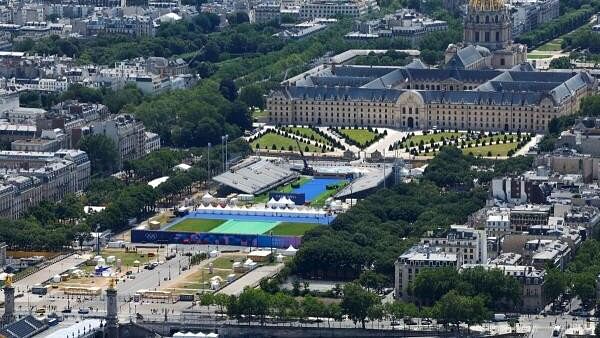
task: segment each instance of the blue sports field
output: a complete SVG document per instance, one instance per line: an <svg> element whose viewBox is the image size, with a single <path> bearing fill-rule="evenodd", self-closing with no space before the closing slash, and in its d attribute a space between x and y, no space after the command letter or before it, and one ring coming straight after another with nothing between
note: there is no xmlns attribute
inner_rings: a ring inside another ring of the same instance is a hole
<svg viewBox="0 0 600 338"><path fill-rule="evenodd" d="M328 185L334 185L342 183L345 180L337 178L313 178L303 184L298 188L293 189L291 193L305 194L305 200L309 202L313 200L317 197L325 192Z"/></svg>

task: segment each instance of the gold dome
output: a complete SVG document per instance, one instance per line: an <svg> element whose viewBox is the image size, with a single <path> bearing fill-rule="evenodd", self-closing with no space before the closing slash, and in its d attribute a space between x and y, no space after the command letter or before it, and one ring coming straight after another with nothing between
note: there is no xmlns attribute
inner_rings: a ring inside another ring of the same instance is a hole
<svg viewBox="0 0 600 338"><path fill-rule="evenodd" d="M473 10L480 11L498 11L504 9L504 1L502 0L469 0L469 8Z"/></svg>

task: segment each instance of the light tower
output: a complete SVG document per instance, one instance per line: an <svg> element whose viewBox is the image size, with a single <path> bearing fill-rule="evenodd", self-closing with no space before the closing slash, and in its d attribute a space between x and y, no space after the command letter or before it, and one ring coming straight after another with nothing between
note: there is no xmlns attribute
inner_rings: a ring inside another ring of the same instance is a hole
<svg viewBox="0 0 600 338"><path fill-rule="evenodd" d="M15 290L12 284L12 277L7 275L5 281L4 290L5 302L4 306L5 310L2 319L2 325L5 326L12 323L15 319Z"/></svg>
<svg viewBox="0 0 600 338"><path fill-rule="evenodd" d="M105 338L118 338L119 334L118 329L118 314L117 295L117 291L115 285L115 280L111 279L109 286L106 291L107 312L106 317L106 321Z"/></svg>

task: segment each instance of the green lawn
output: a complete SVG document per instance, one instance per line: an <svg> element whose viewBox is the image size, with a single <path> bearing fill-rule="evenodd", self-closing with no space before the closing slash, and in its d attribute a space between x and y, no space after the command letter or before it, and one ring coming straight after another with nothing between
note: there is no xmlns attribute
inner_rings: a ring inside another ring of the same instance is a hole
<svg viewBox="0 0 600 338"><path fill-rule="evenodd" d="M256 145L259 144L260 149L266 149L271 150L273 144L275 145L277 150L281 150L282 146L287 151L291 145L294 151L298 151L296 140L276 134L272 133L266 133L251 143L252 149L256 149ZM307 146L309 152L321 152L321 148L318 147L313 144L309 144L299 141L302 148L302 151L306 151Z"/></svg>
<svg viewBox="0 0 600 338"><path fill-rule="evenodd" d="M517 150L517 144L515 141L514 143L489 145L481 147L467 148L462 149L463 153L467 154L471 153L475 156L488 156L488 152L492 152L492 156L507 156L509 150Z"/></svg>
<svg viewBox="0 0 600 338"><path fill-rule="evenodd" d="M541 54L528 54L527 57L529 59L544 59L551 58L551 55Z"/></svg>
<svg viewBox="0 0 600 338"><path fill-rule="evenodd" d="M560 51L562 50L561 46L562 42L562 38L557 38L541 46L534 50L541 51Z"/></svg>
<svg viewBox="0 0 600 338"><path fill-rule="evenodd" d="M287 236L301 236L308 231L318 226L318 224L304 223L286 222L282 222L268 232L269 235L272 232L273 235Z"/></svg>
<svg viewBox="0 0 600 338"><path fill-rule="evenodd" d="M242 262L243 262L245 257L240 255L241 256L234 256L229 255L225 256L222 256L217 258L212 262L213 266L213 268L222 269L232 269L233 262L237 261Z"/></svg>
<svg viewBox="0 0 600 338"><path fill-rule="evenodd" d="M175 224L167 229L167 231L180 232L207 232L226 222L228 220L214 219L189 218Z"/></svg>
<svg viewBox="0 0 600 338"><path fill-rule="evenodd" d="M337 189L329 189L325 191L319 195L313 200L309 204L313 207L320 207L324 206L327 199L332 196L339 191L349 183L346 181L344 181L337 185L340 187Z"/></svg>
<svg viewBox="0 0 600 338"><path fill-rule="evenodd" d="M339 131L342 135L350 139L351 139L359 144L363 145L372 140L376 137L377 133L370 131L366 129L344 129L340 128Z"/></svg>
<svg viewBox="0 0 600 338"><path fill-rule="evenodd" d="M311 139L311 135L314 139L314 140L326 145L331 146L331 143L321 135L314 130L306 127L285 127L281 129L284 129L290 131L290 129L293 133L297 133L301 136L308 139Z"/></svg>
<svg viewBox="0 0 600 338"><path fill-rule="evenodd" d="M452 137L456 137L459 138L467 133L461 132L440 132L436 134L430 133L426 135L416 135L407 139L407 141L401 146L404 148L409 145L412 140L414 146L418 146L422 139L425 144L429 144L432 138L436 142L440 142L443 137L448 140Z"/></svg>

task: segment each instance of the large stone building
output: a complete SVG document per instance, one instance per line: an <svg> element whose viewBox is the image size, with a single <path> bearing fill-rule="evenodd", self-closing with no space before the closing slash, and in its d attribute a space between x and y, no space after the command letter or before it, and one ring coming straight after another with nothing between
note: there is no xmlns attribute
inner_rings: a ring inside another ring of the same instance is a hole
<svg viewBox="0 0 600 338"><path fill-rule="evenodd" d="M468 69L496 68L506 69L527 61L527 46L519 44L512 44L512 26L510 13L503 0L470 0L468 5L467 14L464 21L464 36L463 43L458 45L451 44L446 51L445 59L447 66L451 68ZM478 60L481 62L472 62Z"/></svg>
<svg viewBox="0 0 600 338"><path fill-rule="evenodd" d="M145 128L142 121L135 119L132 115L124 114L115 117L111 119L93 124L91 130L93 134L99 134L104 135L111 139L116 146L120 156L119 162L121 166L126 161L138 159L146 154L146 137Z"/></svg>
<svg viewBox="0 0 600 338"><path fill-rule="evenodd" d="M52 153L46 152L0 151L0 217L15 219L20 217L31 207L35 206L44 200L51 200L56 201L61 199L67 194L82 191L89 185L91 172L90 162L86 153L80 150L67 149Z"/></svg>
<svg viewBox="0 0 600 338"><path fill-rule="evenodd" d="M421 63L414 63L405 67L334 65L316 68L283 82L281 88L270 93L267 102L270 124L304 124L334 126L366 126L416 129L441 128L467 130L544 132L552 118L572 114L578 111L581 99L595 92L597 81L586 72L537 72L528 67L519 65L509 70L424 69Z"/></svg>

